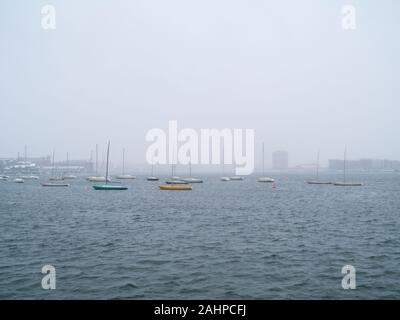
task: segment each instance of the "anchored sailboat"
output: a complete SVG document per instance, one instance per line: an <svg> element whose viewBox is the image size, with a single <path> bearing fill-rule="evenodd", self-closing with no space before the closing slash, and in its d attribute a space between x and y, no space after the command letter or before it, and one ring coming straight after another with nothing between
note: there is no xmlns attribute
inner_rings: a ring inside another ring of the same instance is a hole
<svg viewBox="0 0 400 320"><path fill-rule="evenodd" d="M92 182L106 182L106 179L106 178L102 176L98 176L98 144L96 144L96 151L95 168L95 176L91 176L87 178L87 181ZM108 179L107 178L108 182L110 182L110 179Z"/></svg>
<svg viewBox="0 0 400 320"><path fill-rule="evenodd" d="M49 179L51 181L58 181L63 180L65 179L61 176L59 176L55 175L55 151L53 148L52 161L52 166L51 175Z"/></svg>
<svg viewBox="0 0 400 320"><path fill-rule="evenodd" d="M154 156L152 159L151 172L151 176L147 177L147 180L150 181L158 181L159 179L158 177L154 176Z"/></svg>
<svg viewBox="0 0 400 320"><path fill-rule="evenodd" d="M262 177L260 177L256 180L259 182L273 183L275 181L274 179L270 177L266 177L264 174L265 165L264 156L264 142L262 145Z"/></svg>
<svg viewBox="0 0 400 320"><path fill-rule="evenodd" d="M362 186L362 183L356 183L346 182L346 146L344 152L343 170L343 182L332 183L336 186Z"/></svg>
<svg viewBox="0 0 400 320"><path fill-rule="evenodd" d="M67 180L68 178L68 180L75 179L78 177L76 176L68 173L64 175L63 173L63 177L62 175L63 179ZM66 166L68 170L69 168L69 154L67 151L67 155Z"/></svg>
<svg viewBox="0 0 400 320"><path fill-rule="evenodd" d="M120 185L108 185L108 181L109 181L108 177L109 177L108 173L109 169L109 157L110 141L108 141L107 154L106 170L106 174L105 176L106 178L105 185L95 185L92 187L96 190L127 190L128 188L128 187Z"/></svg>
<svg viewBox="0 0 400 320"><path fill-rule="evenodd" d="M319 158L320 152L318 148L317 157L317 161L316 174L316 178L315 180L307 181L308 184L325 185L332 184L331 182L325 181L320 181L319 178Z"/></svg>
<svg viewBox="0 0 400 320"><path fill-rule="evenodd" d="M116 175L116 179L134 179L137 177L129 174L125 174L125 149L123 149L123 153L122 168L122 174L117 176Z"/></svg>
<svg viewBox="0 0 400 320"><path fill-rule="evenodd" d="M52 168L51 175L49 179L51 181L58 181L63 180L65 179L61 176L56 176L54 175L55 169L55 151L53 148L52 163ZM42 186L45 187L68 187L71 185L67 183L56 183L50 182L48 183L42 183Z"/></svg>
<svg viewBox="0 0 400 320"><path fill-rule="evenodd" d="M220 179L221 181L226 182L232 180L229 177L225 176L224 175L225 171L224 168L225 170L225 165L224 161L225 157L224 157L225 155L224 150L224 146L223 144L222 151L222 177Z"/></svg>
<svg viewBox="0 0 400 320"><path fill-rule="evenodd" d="M203 181L202 179L194 178L192 177L191 162L190 160L189 165L189 178L185 178L181 180L188 183L202 183Z"/></svg>
<svg viewBox="0 0 400 320"><path fill-rule="evenodd" d="M174 162L175 162L175 151L172 156L173 156L171 164L171 179L166 181L167 184L180 184L178 185L184 184L188 184L188 182L183 181L181 178L175 175L176 174L176 170Z"/></svg>

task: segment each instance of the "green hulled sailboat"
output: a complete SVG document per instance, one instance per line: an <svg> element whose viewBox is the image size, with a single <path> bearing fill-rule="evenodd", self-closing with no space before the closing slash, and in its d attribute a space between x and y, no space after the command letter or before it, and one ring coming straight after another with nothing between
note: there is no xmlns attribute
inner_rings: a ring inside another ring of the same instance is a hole
<svg viewBox="0 0 400 320"><path fill-rule="evenodd" d="M128 187L120 185L108 185L108 178L109 160L109 155L110 141L108 142L107 155L106 174L106 180L105 185L95 185L92 187L96 190L127 190L128 188Z"/></svg>

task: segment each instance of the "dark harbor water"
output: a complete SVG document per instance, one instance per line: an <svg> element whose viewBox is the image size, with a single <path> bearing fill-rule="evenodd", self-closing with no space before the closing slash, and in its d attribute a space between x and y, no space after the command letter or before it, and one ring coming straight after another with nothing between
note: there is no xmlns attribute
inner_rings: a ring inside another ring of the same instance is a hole
<svg viewBox="0 0 400 320"><path fill-rule="evenodd" d="M158 191L159 182L147 182L143 176L129 182L129 191L94 191L82 177L72 182L70 188L44 188L36 181L27 181L23 184L0 181L0 298L5 299L119 299L123 298L136 299L276 299L345 299L400 298L400 173L354 174L349 179L364 183L364 187L337 187L329 185L308 185L304 182L309 176L298 174L276 175L278 188L274 191L269 183L256 183L256 177L247 177L245 181L221 182L218 176L206 176L204 184L193 184L194 191ZM54 265L57 274L56 290L42 290L41 285L41 267L47 264ZM349 263L356 268L357 290L343 290L341 268Z"/></svg>

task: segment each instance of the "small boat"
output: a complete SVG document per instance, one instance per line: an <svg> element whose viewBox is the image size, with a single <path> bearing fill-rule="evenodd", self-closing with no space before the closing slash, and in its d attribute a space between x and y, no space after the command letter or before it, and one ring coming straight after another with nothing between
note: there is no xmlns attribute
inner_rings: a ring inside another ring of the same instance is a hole
<svg viewBox="0 0 400 320"><path fill-rule="evenodd" d="M20 178L17 178L12 181L15 183L24 183L24 180Z"/></svg>
<svg viewBox="0 0 400 320"><path fill-rule="evenodd" d="M147 176L147 181L158 181L159 179L159 178L154 176L154 159L152 159L151 174L148 178Z"/></svg>
<svg viewBox="0 0 400 320"><path fill-rule="evenodd" d="M194 178L188 177L190 178L184 178L180 180L188 183L203 183L203 180L202 179Z"/></svg>
<svg viewBox="0 0 400 320"><path fill-rule="evenodd" d="M190 160L189 165L189 177L187 178L178 179L188 183L203 183L203 180L202 179L194 178L192 177L191 162Z"/></svg>
<svg viewBox="0 0 400 320"><path fill-rule="evenodd" d="M63 183L42 183L42 186L45 187L69 187L70 185L71 184Z"/></svg>
<svg viewBox="0 0 400 320"><path fill-rule="evenodd" d="M78 178L76 177L78 176L67 174L69 175L63 175L63 179L66 180L70 180Z"/></svg>
<svg viewBox="0 0 400 320"><path fill-rule="evenodd" d="M316 180L313 180L307 181L307 184L316 185L328 185L332 184L332 182L326 181L320 181L319 178L319 156L320 152L318 149L317 155L317 159L316 176Z"/></svg>
<svg viewBox="0 0 400 320"><path fill-rule="evenodd" d="M221 179L219 180L226 182L226 181L230 181L231 179L228 177L221 177Z"/></svg>
<svg viewBox="0 0 400 320"><path fill-rule="evenodd" d="M136 176L131 175L127 174L123 175L119 175L114 178L118 179L122 179L120 180L127 179L136 179Z"/></svg>
<svg viewBox="0 0 400 320"><path fill-rule="evenodd" d="M306 182L308 183L306 184L321 185L331 185L332 183L333 182L325 181L321 181L311 180Z"/></svg>
<svg viewBox="0 0 400 320"><path fill-rule="evenodd" d="M62 176L63 180L72 180L77 178L77 176L70 174L63 174ZM69 168L69 154L67 151L67 154L66 167Z"/></svg>
<svg viewBox="0 0 400 320"><path fill-rule="evenodd" d="M108 177L109 177L108 173L109 169L109 157L110 141L108 141L107 153L106 172L105 178L106 176L107 178L105 182L106 184L104 185L95 185L93 186L94 190L110 190L108 191L115 190L127 190L128 188L128 187L120 185L109 185L107 184L109 181Z"/></svg>
<svg viewBox="0 0 400 320"><path fill-rule="evenodd" d="M233 181L240 181L244 180L244 177L238 176L234 176L230 177L230 180Z"/></svg>
<svg viewBox="0 0 400 320"><path fill-rule="evenodd" d="M49 179L49 181L60 181L64 180L63 176L56 176L55 173L55 151L53 148L52 160L52 164L51 175Z"/></svg>
<svg viewBox="0 0 400 320"><path fill-rule="evenodd" d="M7 181L9 178L9 176L3 175L0 176L0 181Z"/></svg>
<svg viewBox="0 0 400 320"><path fill-rule="evenodd" d="M90 176L92 177L88 177L86 180L90 182L106 182L106 178L101 176ZM109 179L108 177L107 182L111 182L110 177Z"/></svg>
<svg viewBox="0 0 400 320"><path fill-rule="evenodd" d="M128 188L128 187L120 185L95 185L92 187L96 190L127 190Z"/></svg>
<svg viewBox="0 0 400 320"><path fill-rule="evenodd" d="M273 178L269 177L259 177L257 180L257 182L272 183L276 181Z"/></svg>
<svg viewBox="0 0 400 320"><path fill-rule="evenodd" d="M168 190L181 191L192 190L192 187L190 186L159 186L160 190Z"/></svg>
<svg viewBox="0 0 400 320"><path fill-rule="evenodd" d="M123 149L123 153L122 166L122 174L115 177L117 179L123 180L130 179L136 179L136 176L131 175L127 174L125 174L125 149Z"/></svg>
<svg viewBox="0 0 400 320"><path fill-rule="evenodd" d="M360 183L356 183L346 182L346 146L344 152L343 169L343 182L338 182L332 184L335 186L361 186L364 184Z"/></svg>
<svg viewBox="0 0 400 320"><path fill-rule="evenodd" d="M349 183L343 182L336 182L338 183L333 183L333 185L338 186L361 186L364 184L360 183L351 183L347 182Z"/></svg>
<svg viewBox="0 0 400 320"><path fill-rule="evenodd" d="M49 181L63 181L64 179L64 177L60 176L54 177L56 176L53 176L49 178Z"/></svg>
<svg viewBox="0 0 400 320"><path fill-rule="evenodd" d="M179 185L184 184L188 184L188 182L181 180L169 180L165 182L168 184L181 184Z"/></svg>
<svg viewBox="0 0 400 320"><path fill-rule="evenodd" d="M262 177L259 177L257 180L257 182L272 183L276 181L274 179L270 177L266 177L264 174L265 169L264 152L264 142L262 145Z"/></svg>
<svg viewBox="0 0 400 320"><path fill-rule="evenodd" d="M25 180L38 180L39 178L38 176L30 175L28 176L22 176L21 178Z"/></svg>

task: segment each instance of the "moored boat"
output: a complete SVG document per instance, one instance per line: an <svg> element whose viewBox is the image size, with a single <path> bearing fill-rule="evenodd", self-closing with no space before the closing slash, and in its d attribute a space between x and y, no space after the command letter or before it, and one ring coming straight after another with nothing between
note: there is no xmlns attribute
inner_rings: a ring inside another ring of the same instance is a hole
<svg viewBox="0 0 400 320"><path fill-rule="evenodd" d="M188 184L188 182L181 180L167 180L166 183L169 184L180 184L178 185Z"/></svg>
<svg viewBox="0 0 400 320"><path fill-rule="evenodd" d="M128 187L120 185L108 185L109 179L108 180L109 174L109 157L110 141L108 141L107 154L106 171L106 175L104 176L108 178L104 180L106 180L105 183L105 185L93 185L94 190L107 190L111 191L116 190L127 190L128 188Z"/></svg>
<svg viewBox="0 0 400 320"><path fill-rule="evenodd" d="M165 190L182 191L188 191L194 189L190 186L159 186L159 189L161 190Z"/></svg>
<svg viewBox="0 0 400 320"><path fill-rule="evenodd" d="M63 183L42 183L42 186L45 187L69 187L70 185L71 184Z"/></svg>
<svg viewBox="0 0 400 320"><path fill-rule="evenodd" d="M92 187L96 190L127 190L128 188L128 187L120 185L95 185Z"/></svg>

